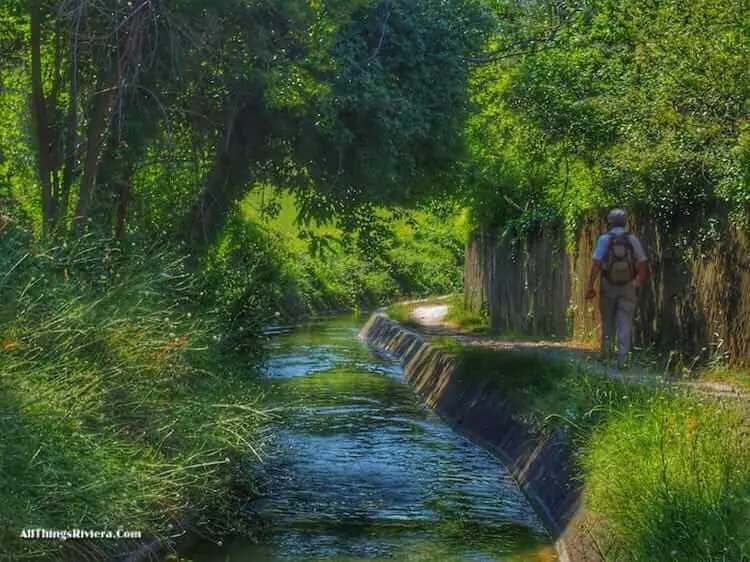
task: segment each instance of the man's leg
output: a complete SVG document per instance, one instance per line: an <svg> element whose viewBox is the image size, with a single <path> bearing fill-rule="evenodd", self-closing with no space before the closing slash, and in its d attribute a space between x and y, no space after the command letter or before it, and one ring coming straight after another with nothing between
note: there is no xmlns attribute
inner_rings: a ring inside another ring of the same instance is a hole
<svg viewBox="0 0 750 562"><path fill-rule="evenodd" d="M616 320L619 339L618 362L618 368L624 368L630 351L631 343L633 322L636 305L636 301L635 294L631 294L630 287L629 287L625 294L617 299L616 312Z"/></svg>
<svg viewBox="0 0 750 562"><path fill-rule="evenodd" d="M607 287L603 281L600 288L600 308L602 329L601 346L601 354L603 360L609 360L613 352L616 322L617 301L616 296L612 294L612 289Z"/></svg>

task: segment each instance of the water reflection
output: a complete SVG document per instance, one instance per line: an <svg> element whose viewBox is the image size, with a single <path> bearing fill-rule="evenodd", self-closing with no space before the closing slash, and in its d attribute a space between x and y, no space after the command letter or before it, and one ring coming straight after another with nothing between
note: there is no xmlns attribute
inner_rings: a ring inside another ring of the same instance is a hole
<svg viewBox="0 0 750 562"><path fill-rule="evenodd" d="M220 549L204 546L193 554L194 561L245 561L368 560L525 561L553 559L543 528L513 480L498 461L453 432L417 402L397 366L375 357L356 337L357 326L352 322L330 321L275 336L265 370L271 392L280 403L294 406L280 423L266 471L271 487L267 496L249 507L253 514L268 524L259 545L237 540Z"/></svg>

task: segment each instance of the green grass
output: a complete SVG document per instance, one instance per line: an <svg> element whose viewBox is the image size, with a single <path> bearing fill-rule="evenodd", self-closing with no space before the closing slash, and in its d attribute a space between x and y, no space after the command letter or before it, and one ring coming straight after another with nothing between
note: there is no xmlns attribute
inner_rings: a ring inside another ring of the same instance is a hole
<svg viewBox="0 0 750 562"><path fill-rule="evenodd" d="M27 244L15 244L11 235L2 240L0 267L0 429L0 558L84 559L82 542L22 541L17 537L22 528L140 529L148 536L166 536L171 522L188 520L208 533L219 533L241 523L240 507L252 493L253 480L249 472L263 446L259 428L265 423L260 383L251 365L241 363L223 343L224 336L197 305L198 287L183 261L166 252L132 249L125 253L107 243L85 239L63 248L17 253ZM86 546L99 557L117 544L112 542Z"/></svg>
<svg viewBox="0 0 750 562"><path fill-rule="evenodd" d="M616 560L641 561L676 560L690 562L750 560L750 437L747 408L738 402L703 399L696 396L680 394L663 384L652 387L624 383L603 376L599 368L555 351L500 350L460 344L450 338L437 338L434 343L459 359L459 377L481 381L488 393L499 388L532 425L541 430L565 428L584 483L587 509L604 518L616 551L625 554Z"/></svg>
<svg viewBox="0 0 750 562"><path fill-rule="evenodd" d="M447 303L449 306L448 314L446 318L446 322L459 326L467 331L477 333L486 333L490 331L489 319L486 314L479 312L471 311L466 308L463 294L458 294L451 297Z"/></svg>
<svg viewBox="0 0 750 562"><path fill-rule="evenodd" d="M750 389L750 371L744 369L725 367L712 367L698 371L696 379L702 381L725 383L737 386L746 389Z"/></svg>
<svg viewBox="0 0 750 562"><path fill-rule="evenodd" d="M527 420L539 429L555 427L573 427L581 436L587 433L609 412L620 408L636 400L642 400L652 391L643 387L631 385L603 376L596 367L584 364L563 351L551 350L505 350L488 347L463 345L451 338L435 338L431 343L458 358L459 364L458 376L465 380L483 384L488 392L499 389L516 407L528 413Z"/></svg>
<svg viewBox="0 0 750 562"><path fill-rule="evenodd" d="M390 305L386 308L386 312L389 317L402 324L408 324L411 320L411 315L412 307L406 304L402 303L395 303Z"/></svg>
<svg viewBox="0 0 750 562"><path fill-rule="evenodd" d="M747 429L747 417L737 405L655 393L646 403L637 403L613 413L592 435L583 463L586 476L586 496L590 508L605 515L622 551L627 552L629 560L730 561L750 560L750 435Z"/></svg>

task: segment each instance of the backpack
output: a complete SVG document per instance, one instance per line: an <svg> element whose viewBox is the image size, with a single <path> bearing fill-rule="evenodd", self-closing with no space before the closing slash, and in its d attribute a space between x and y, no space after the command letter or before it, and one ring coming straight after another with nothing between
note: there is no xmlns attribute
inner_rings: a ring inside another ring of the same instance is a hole
<svg viewBox="0 0 750 562"><path fill-rule="evenodd" d="M607 281L614 285L625 285L634 279L636 275L635 268L635 261L633 248L630 239L631 234L626 232L621 234L609 233L610 240L605 262L604 270Z"/></svg>

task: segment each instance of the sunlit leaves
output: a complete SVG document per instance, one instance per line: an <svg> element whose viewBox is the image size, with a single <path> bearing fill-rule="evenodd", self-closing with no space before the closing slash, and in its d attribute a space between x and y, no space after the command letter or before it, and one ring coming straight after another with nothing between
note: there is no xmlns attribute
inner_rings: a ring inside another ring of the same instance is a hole
<svg viewBox="0 0 750 562"><path fill-rule="evenodd" d="M472 167L490 175L480 181L480 222L500 222L521 214L528 204L542 208L550 204L571 218L589 207L614 204L645 204L666 221L672 216L724 201L739 210L748 211L748 153L742 147L750 88L749 2L693 0L655 3L644 0L594 0L566 5L570 15L544 50L527 46L515 56L478 70L474 94L480 108L481 126L470 129L473 141ZM551 20L542 3L531 2L522 9L501 8L500 28L513 36L532 37ZM532 187L530 165L544 170L541 186ZM525 201L522 210L508 205L508 199ZM534 138L541 139L538 151L529 150ZM496 212L486 210L494 202Z"/></svg>

